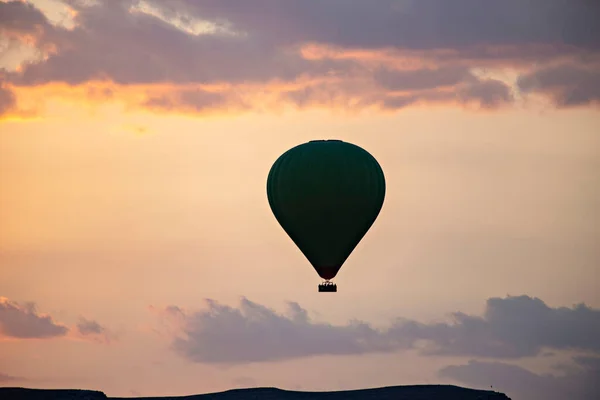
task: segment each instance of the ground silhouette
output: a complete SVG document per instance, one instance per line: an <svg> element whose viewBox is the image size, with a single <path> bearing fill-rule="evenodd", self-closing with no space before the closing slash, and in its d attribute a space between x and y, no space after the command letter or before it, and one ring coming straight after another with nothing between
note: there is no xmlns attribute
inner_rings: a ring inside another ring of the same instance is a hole
<svg viewBox="0 0 600 400"><path fill-rule="evenodd" d="M412 386L396 386L357 390L322 392L292 391L275 388L259 388L235 389L217 393L167 397L107 397L103 392L86 390L75 390L11 388L0 388L0 399L5 400L122 400L126 399L187 400L338 400L460 400L511 400L504 394L493 391L471 389L448 385L416 385Z"/></svg>

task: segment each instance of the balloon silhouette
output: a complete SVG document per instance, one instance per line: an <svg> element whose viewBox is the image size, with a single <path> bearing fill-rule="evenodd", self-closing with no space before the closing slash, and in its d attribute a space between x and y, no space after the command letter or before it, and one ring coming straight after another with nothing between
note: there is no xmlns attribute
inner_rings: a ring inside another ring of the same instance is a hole
<svg viewBox="0 0 600 400"><path fill-rule="evenodd" d="M329 280L334 278L346 260L370 228L379 214L384 202L386 187L384 174L377 160L367 151L356 145L338 140L315 140L294 147L282 154L271 167L267 180L267 193L270 206L275 218L312 265L321 278L326 281L319 286L319 292L336 292L338 287Z"/></svg>

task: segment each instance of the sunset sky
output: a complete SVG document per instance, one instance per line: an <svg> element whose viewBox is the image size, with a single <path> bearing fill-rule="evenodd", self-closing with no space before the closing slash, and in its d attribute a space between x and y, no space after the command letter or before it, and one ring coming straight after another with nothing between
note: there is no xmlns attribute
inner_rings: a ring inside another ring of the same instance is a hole
<svg viewBox="0 0 600 400"><path fill-rule="evenodd" d="M335 390L405 384L440 383L499 390L518 400L588 400L600 397L600 21L600 2L593 0L78 0L0 1L0 386L96 389L110 396L181 395L255 386L308 390ZM317 293L320 277L274 219L266 197L266 177L273 162L290 147L314 139L341 139L364 147L379 161L386 175L387 195L380 216L337 275L338 294Z"/></svg>

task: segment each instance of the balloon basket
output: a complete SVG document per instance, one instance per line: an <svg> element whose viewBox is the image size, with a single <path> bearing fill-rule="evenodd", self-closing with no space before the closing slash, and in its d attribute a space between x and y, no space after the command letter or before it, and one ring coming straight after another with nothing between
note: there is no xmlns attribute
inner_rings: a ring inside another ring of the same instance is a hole
<svg viewBox="0 0 600 400"><path fill-rule="evenodd" d="M337 286L336 284L332 282L327 281L320 284L319 283L318 290L320 292L337 292Z"/></svg>

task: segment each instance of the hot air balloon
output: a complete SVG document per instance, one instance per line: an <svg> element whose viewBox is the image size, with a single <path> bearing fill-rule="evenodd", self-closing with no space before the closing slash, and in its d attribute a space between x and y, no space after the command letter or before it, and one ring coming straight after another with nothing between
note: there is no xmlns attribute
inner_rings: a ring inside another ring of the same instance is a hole
<svg viewBox="0 0 600 400"><path fill-rule="evenodd" d="M267 180L267 196L272 211L278 222L312 265L318 274L324 281L319 286L319 292L337 292L337 285L331 281L336 275L346 260L370 228L378 216L383 205L386 188L384 174L377 160L367 151L356 145L338 140L314 140L291 148L279 157L271 167Z"/></svg>

